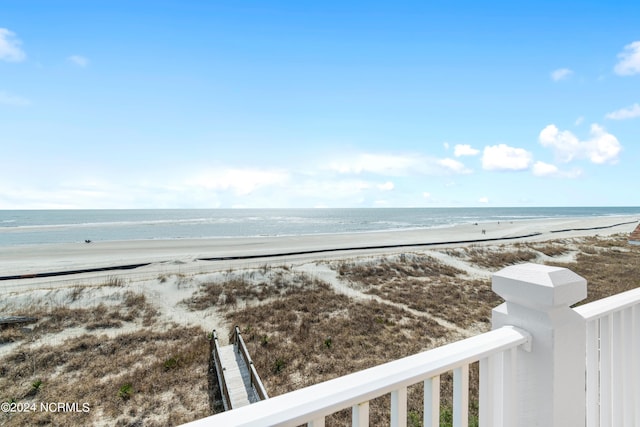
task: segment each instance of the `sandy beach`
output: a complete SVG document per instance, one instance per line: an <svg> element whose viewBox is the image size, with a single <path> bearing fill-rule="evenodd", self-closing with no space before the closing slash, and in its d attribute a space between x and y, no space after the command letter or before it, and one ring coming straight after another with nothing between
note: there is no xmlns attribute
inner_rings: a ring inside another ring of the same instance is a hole
<svg viewBox="0 0 640 427"><path fill-rule="evenodd" d="M608 216L588 218L567 218L469 224L443 228L360 233L270 237L201 239L151 240L68 244L34 245L0 247L0 276L7 277L142 264L154 264L163 272L168 264L180 264L184 270L192 267L201 272L259 263L283 261L287 262L389 252L405 251L414 248L451 245L495 243L521 241L539 241L561 238L596 235L606 235L631 232L639 222L636 216ZM13 281L6 281L0 287L4 287Z"/></svg>

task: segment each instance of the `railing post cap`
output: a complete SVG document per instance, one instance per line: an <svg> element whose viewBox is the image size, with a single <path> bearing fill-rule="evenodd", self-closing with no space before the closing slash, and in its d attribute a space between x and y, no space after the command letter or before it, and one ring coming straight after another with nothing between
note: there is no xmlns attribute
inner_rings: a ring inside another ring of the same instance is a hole
<svg viewBox="0 0 640 427"><path fill-rule="evenodd" d="M492 290L509 302L514 302L521 305L531 307L552 307L573 304L586 298L587 294L586 279L566 268L529 263L505 267L492 275Z"/></svg>

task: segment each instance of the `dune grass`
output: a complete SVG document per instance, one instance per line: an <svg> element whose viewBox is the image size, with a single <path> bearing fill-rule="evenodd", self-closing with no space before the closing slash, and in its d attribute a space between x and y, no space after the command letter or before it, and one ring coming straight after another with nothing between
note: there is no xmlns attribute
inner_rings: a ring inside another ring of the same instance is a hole
<svg viewBox="0 0 640 427"><path fill-rule="evenodd" d="M339 264L338 271L341 277L349 281L351 285L369 294L378 296L384 299L405 305L410 308L437 316L462 328L468 328L479 323L486 325L479 325L480 329L487 329L492 308L501 303L501 299L492 292L489 281L465 279L463 271L439 262L434 257L409 255L358 263L352 262L343 262Z"/></svg>
<svg viewBox="0 0 640 427"><path fill-rule="evenodd" d="M120 294L120 303L111 305L100 304L91 308L45 307L34 306L21 309L40 319L34 326L14 325L1 331L0 337L6 341L21 343L13 352L0 360L0 401L34 405L35 411L0 414L0 425L13 426L40 425L92 425L102 418L116 425L173 425L206 416L209 412L207 383L208 341L204 332L199 328L187 328L171 325L160 332L153 328L159 314L143 294L126 291ZM81 410L66 412L48 412L40 410L40 403L76 403ZM67 338L49 338L67 331L78 332ZM137 326L135 331L129 333L120 330L124 325Z"/></svg>
<svg viewBox="0 0 640 427"><path fill-rule="evenodd" d="M35 351L18 351L3 360L3 367L0 373L1 400L40 405L40 402L76 402L89 405L90 412L50 413L39 411L26 413L2 414L2 425L91 425L101 418L111 420L114 425L131 425L144 422L144 425L173 425L208 415L207 391L203 382L207 374L207 358L208 343L204 334L199 328L176 328L165 332L140 331L122 334L114 338L101 335L84 335L69 339L58 345L43 345ZM39 382L37 392L33 394L33 384Z"/></svg>

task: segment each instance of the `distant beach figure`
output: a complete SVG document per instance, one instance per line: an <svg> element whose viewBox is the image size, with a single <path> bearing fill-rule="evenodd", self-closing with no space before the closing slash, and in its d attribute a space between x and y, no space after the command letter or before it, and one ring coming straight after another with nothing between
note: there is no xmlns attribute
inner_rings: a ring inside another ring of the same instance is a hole
<svg viewBox="0 0 640 427"><path fill-rule="evenodd" d="M485 235L486 234L486 230L484 229L482 229L482 234Z"/></svg>
<svg viewBox="0 0 640 427"><path fill-rule="evenodd" d="M91 243L92 241L88 239L85 239L85 243Z"/></svg>

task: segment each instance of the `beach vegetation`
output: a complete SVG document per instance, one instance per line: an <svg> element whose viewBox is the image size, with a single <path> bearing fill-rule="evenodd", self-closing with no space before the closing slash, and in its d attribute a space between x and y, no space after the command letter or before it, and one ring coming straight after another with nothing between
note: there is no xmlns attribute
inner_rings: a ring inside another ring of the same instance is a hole
<svg viewBox="0 0 640 427"><path fill-rule="evenodd" d="M568 263L552 262L548 264L568 268L587 279L587 298L575 305L580 305L607 297L614 294L640 287L640 247L626 244L626 239L601 239L589 238L581 241L580 251L576 257L576 261Z"/></svg>
<svg viewBox="0 0 640 427"><path fill-rule="evenodd" d="M465 248L466 256L466 260L472 264L494 271L501 269L507 266L521 263L534 261L538 256L537 252L530 249L517 247L513 250L509 250L503 245L496 247L492 247L470 246Z"/></svg>
<svg viewBox="0 0 640 427"><path fill-rule="evenodd" d="M6 372L0 379L0 399L5 400L12 396L21 395L20 389L26 380L32 385L43 378L47 378L47 388L39 384L37 393L42 401L58 401L62 395L67 401L86 402L93 408L99 409L103 416L119 425L141 424L141 417L147 417L149 413L159 414L155 422L165 425L179 424L208 415L209 397L207 382L208 353L209 345L200 328L169 325L166 331L142 330L113 336L85 334L74 338L69 338L60 343L43 343L35 353L25 343L10 355L0 359L0 365L6 367ZM29 414L28 424L90 425L98 423L98 419L91 419L93 410L89 413ZM174 353L174 348L180 348L180 355Z"/></svg>
<svg viewBox="0 0 640 427"><path fill-rule="evenodd" d="M125 285L125 280L118 276L109 276L105 281L102 286L115 287L124 287Z"/></svg>
<svg viewBox="0 0 640 427"><path fill-rule="evenodd" d="M528 247L534 250L539 252L548 257L556 257L564 255L572 251L568 245L564 244L560 241L553 241L549 242L546 242L542 244L527 244Z"/></svg>
<svg viewBox="0 0 640 427"><path fill-rule="evenodd" d="M324 345L327 349L331 349L333 345L333 341L331 337L327 337L324 341Z"/></svg>
<svg viewBox="0 0 640 427"><path fill-rule="evenodd" d="M171 369L175 369L177 366L178 368L179 359L178 357L172 357L164 361L163 366L166 372L167 371Z"/></svg>
<svg viewBox="0 0 640 427"><path fill-rule="evenodd" d="M78 300L79 299L86 288L85 287L80 285L77 285L72 288L70 294L69 292L69 296L70 302L74 302Z"/></svg>
<svg viewBox="0 0 640 427"><path fill-rule="evenodd" d="M269 336L267 335L263 335L261 338L261 345L262 347L266 347L269 344L270 340Z"/></svg>
<svg viewBox="0 0 640 427"><path fill-rule="evenodd" d="M234 309L243 304L259 304L271 299L279 297L305 286L309 280L305 275L295 272L289 273L284 269L275 269L266 264L259 268L266 273L253 274L247 271L241 274L226 274L225 280L217 281L208 281L200 284L198 290L190 297L180 302L192 311L197 311L215 308L226 310Z"/></svg>
<svg viewBox="0 0 640 427"><path fill-rule="evenodd" d="M24 396L26 398L35 396L41 388L43 382L39 379L37 379L31 383L31 386L29 390Z"/></svg>
<svg viewBox="0 0 640 427"><path fill-rule="evenodd" d="M118 391L118 397L119 397L124 400L129 400L133 394L133 388L131 383L126 383L121 386Z"/></svg>
<svg viewBox="0 0 640 427"><path fill-rule="evenodd" d="M409 410L407 414L408 417L407 422L407 426L410 427L422 427L423 423L422 422L423 417L418 411L414 410Z"/></svg>
<svg viewBox="0 0 640 427"><path fill-rule="evenodd" d="M283 358L276 358L276 359L273 365L273 370L274 374L277 374L281 372L284 368L286 364Z"/></svg>
<svg viewBox="0 0 640 427"><path fill-rule="evenodd" d="M25 339L29 335L25 332L25 328L15 324L10 325L6 325L0 326L0 344L10 343L20 341Z"/></svg>

